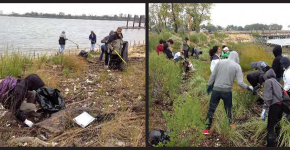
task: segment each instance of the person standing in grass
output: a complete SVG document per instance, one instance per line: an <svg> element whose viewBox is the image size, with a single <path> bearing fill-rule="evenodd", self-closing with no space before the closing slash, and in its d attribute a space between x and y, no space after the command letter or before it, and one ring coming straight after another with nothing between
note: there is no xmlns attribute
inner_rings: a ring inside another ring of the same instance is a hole
<svg viewBox="0 0 290 150"><path fill-rule="evenodd" d="M211 63L210 69L212 73L217 63L221 60L220 56L221 54L221 50L219 46L215 46L211 49L210 50L209 52Z"/></svg>
<svg viewBox="0 0 290 150"><path fill-rule="evenodd" d="M171 45L174 43L172 39L170 39L166 41L168 42L164 44L163 47L163 51L165 55L166 55L168 59L173 59L174 58L171 48L172 50Z"/></svg>
<svg viewBox="0 0 290 150"><path fill-rule="evenodd" d="M95 34L92 30L91 33L89 37L89 39L91 42L91 51L94 52L95 44L97 40L97 39Z"/></svg>
<svg viewBox="0 0 290 150"><path fill-rule="evenodd" d="M60 51L61 55L63 53L65 48L66 40L68 40L66 37L65 31L62 31L62 32L59 38Z"/></svg>
<svg viewBox="0 0 290 150"><path fill-rule="evenodd" d="M210 129L212 124L214 113L219 103L220 99L222 99L224 103L224 106L228 119L230 125L231 123L232 114L231 116L232 100L232 86L236 76L236 78L237 84L241 87L250 91L254 91L252 86L248 86L243 80L243 75L241 67L239 64L239 56L237 52L233 50L230 54L228 59L224 59L218 62L215 67L209 79L208 85L206 89L207 94L209 94L212 90L212 93L209 105L209 109L207 113L206 120L207 118L207 126L205 130L203 130L203 134L209 134Z"/></svg>
<svg viewBox="0 0 290 150"><path fill-rule="evenodd" d="M188 44L188 40L190 40L186 37L184 41L183 42L183 46L184 56L185 58L189 58L188 53L188 52L190 48Z"/></svg>
<svg viewBox="0 0 290 150"><path fill-rule="evenodd" d="M273 59L272 67L275 72L277 81L280 83L281 83L283 74L283 69L280 61L282 57L282 47L279 45L275 46L273 49L273 53L275 57L274 61Z"/></svg>
<svg viewBox="0 0 290 150"><path fill-rule="evenodd" d="M278 82L277 81L276 75L273 69L270 69L265 73L264 78L265 82L264 87L264 94L263 96L265 103L261 116L262 120L265 120L267 111L265 111L269 108L268 118L267 127L267 147L274 147L277 145L276 138L279 135L281 128L279 123L282 117L284 110L283 112L283 107L281 102L282 98L282 93L283 93L282 89L282 85Z"/></svg>
<svg viewBox="0 0 290 150"><path fill-rule="evenodd" d="M222 48L223 50L221 55L222 59L227 59L230 53L229 48L225 45L223 45Z"/></svg>
<svg viewBox="0 0 290 150"><path fill-rule="evenodd" d="M162 54L163 52L163 44L164 42L161 38L159 41L159 45L157 45L156 51L159 56L160 51Z"/></svg>
<svg viewBox="0 0 290 150"><path fill-rule="evenodd" d="M283 76L284 86L284 90L287 91L288 95L290 95L290 60L286 57L282 57L281 61L280 61L282 65L284 71Z"/></svg>

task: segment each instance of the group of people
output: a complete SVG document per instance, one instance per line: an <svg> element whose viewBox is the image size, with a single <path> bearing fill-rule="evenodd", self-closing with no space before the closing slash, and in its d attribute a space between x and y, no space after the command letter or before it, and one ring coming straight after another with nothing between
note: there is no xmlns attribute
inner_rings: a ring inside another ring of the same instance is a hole
<svg viewBox="0 0 290 150"><path fill-rule="evenodd" d="M101 43L105 43L101 45L101 52L100 56L99 61L102 61L104 53L105 55L105 67L108 67L109 58L109 54L115 52L111 50L115 50L119 51L122 48L123 40L122 28L118 27L116 31L110 31L109 35L105 37L101 41ZM65 31L62 31L62 32L59 38L60 52L62 55L63 53L65 48L66 40L68 40L68 38L66 36ZM93 30L91 33L89 36L89 40L91 41L91 52L94 52L95 46L97 39L96 35Z"/></svg>
<svg viewBox="0 0 290 150"><path fill-rule="evenodd" d="M282 56L282 46L274 46L273 53L276 59L274 59L271 68L265 61L253 62L251 63L251 67L259 71L252 72L247 75L247 79L251 85L247 85L243 80L243 73L239 61L239 54L235 51L229 51L228 47L224 45L222 49L218 46L214 46L209 52L211 59L211 65L210 67L211 73L206 90L209 95L212 91L209 107L206 118L207 122L206 121L207 128L203 130L203 134L209 134L213 119L214 113L219 103L220 99L222 99L224 103L224 107L230 124L233 129L234 125L231 120L232 118L231 110L232 106L232 86L236 77L237 84L241 87L250 91L255 95L257 94L257 90L262 88L261 87L264 82L263 96L262 96L257 100L258 104L264 104L262 108L261 118L264 122L268 111L267 130L267 146L270 147L277 146L278 142L276 140L281 128L279 122L282 118L283 112L286 112L289 106L283 107L282 101L283 99L283 89L289 94L290 84L290 60L286 57ZM284 81L284 86L281 85L282 77Z"/></svg>
<svg viewBox="0 0 290 150"><path fill-rule="evenodd" d="M168 59L172 59L176 61L182 60L184 57L184 59L189 58L189 55L190 47L188 43L189 43L189 39L186 37L183 42L183 47L182 51L179 51L175 53L173 53L173 49L172 46L174 42L172 39L168 39L167 41L160 39L156 49L157 55L164 53ZM191 56L195 55L194 59L199 59L199 55L202 54L202 50L201 52L198 48L192 48L191 52Z"/></svg>
<svg viewBox="0 0 290 150"><path fill-rule="evenodd" d="M66 36L65 31L62 31L61 35L59 37L60 53L63 54L65 48L66 40L68 40L68 38ZM97 40L96 33L95 35L94 31L91 31L91 34L89 35L89 39L91 42L91 51L94 52L95 45Z"/></svg>

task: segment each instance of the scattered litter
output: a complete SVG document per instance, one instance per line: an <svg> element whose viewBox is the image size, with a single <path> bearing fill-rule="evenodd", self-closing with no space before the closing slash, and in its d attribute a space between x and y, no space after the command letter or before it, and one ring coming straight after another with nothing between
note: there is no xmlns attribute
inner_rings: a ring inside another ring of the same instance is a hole
<svg viewBox="0 0 290 150"><path fill-rule="evenodd" d="M55 146L59 143L54 142L52 142L52 146Z"/></svg>
<svg viewBox="0 0 290 150"><path fill-rule="evenodd" d="M88 83L92 83L94 81L90 81L88 78L86 81Z"/></svg>
<svg viewBox="0 0 290 150"><path fill-rule="evenodd" d="M113 105L109 105L109 107L113 107Z"/></svg>
<svg viewBox="0 0 290 150"><path fill-rule="evenodd" d="M107 93L106 91L106 95L109 95L108 91Z"/></svg>
<svg viewBox="0 0 290 150"><path fill-rule="evenodd" d="M47 139L44 135L40 134L40 137L44 139L44 140L48 140Z"/></svg>
<svg viewBox="0 0 290 150"><path fill-rule="evenodd" d="M84 111L83 113L73 119L77 124L84 128L88 125L95 120L95 118L91 116L91 115Z"/></svg>
<svg viewBox="0 0 290 150"><path fill-rule="evenodd" d="M67 88L64 90L67 92L69 92L69 89Z"/></svg>
<svg viewBox="0 0 290 150"><path fill-rule="evenodd" d="M76 85L74 85L74 92L76 92Z"/></svg>
<svg viewBox="0 0 290 150"><path fill-rule="evenodd" d="M11 124L6 124L6 127L9 127L10 125Z"/></svg>
<svg viewBox="0 0 290 150"><path fill-rule="evenodd" d="M26 141L23 145L23 146L27 146L28 145Z"/></svg>

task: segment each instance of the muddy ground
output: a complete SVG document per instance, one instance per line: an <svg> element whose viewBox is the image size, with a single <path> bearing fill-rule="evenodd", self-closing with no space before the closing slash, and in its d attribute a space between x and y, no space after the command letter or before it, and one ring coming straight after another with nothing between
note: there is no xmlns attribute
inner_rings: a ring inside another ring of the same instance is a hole
<svg viewBox="0 0 290 150"><path fill-rule="evenodd" d="M122 147L126 146L145 147L145 46L140 47L135 47L130 49L127 65L127 70L123 72L116 70L110 70L104 67L104 60L99 62L99 54L93 54L88 63L88 69L80 76L71 76L66 77L62 76L61 70L60 66L56 66L46 65L45 68L49 74L58 76L59 82L59 89L65 98L66 109L54 114L49 118L28 118L37 123L31 128L24 127L23 123L17 121L15 117L8 112L0 120L0 146L31 146L84 147L100 147L104 146L111 147L117 146ZM72 120L84 111L86 111L93 116L101 116L104 118L100 121L94 120L89 126L82 128ZM109 116L104 117L106 114Z"/></svg>

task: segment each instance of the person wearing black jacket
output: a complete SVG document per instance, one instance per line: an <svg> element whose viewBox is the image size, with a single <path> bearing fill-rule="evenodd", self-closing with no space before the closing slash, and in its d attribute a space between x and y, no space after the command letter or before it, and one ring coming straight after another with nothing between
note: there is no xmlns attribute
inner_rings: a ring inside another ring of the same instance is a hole
<svg viewBox="0 0 290 150"><path fill-rule="evenodd" d="M65 31L62 31L62 32L59 38L60 52L62 54L65 48L66 40L69 40L66 38Z"/></svg>
<svg viewBox="0 0 290 150"><path fill-rule="evenodd" d="M272 69L273 69L276 75L276 78L279 83L281 83L283 74L283 68L281 63L280 62L280 61L282 57L282 47L280 45L276 45L278 46L275 46L273 50L273 55L274 53L275 59L273 61L272 65Z"/></svg>
<svg viewBox="0 0 290 150"><path fill-rule="evenodd" d="M165 55L166 53L167 58L169 59L173 59L174 57L171 50L169 49L172 44L174 43L172 39L170 39L166 41L168 42L163 45L163 51Z"/></svg>
<svg viewBox="0 0 290 150"><path fill-rule="evenodd" d="M19 109L22 103L25 99L26 96L27 98L28 91L31 91L39 89L41 87L45 86L44 82L42 80L38 75L34 74L31 74L26 77L26 78L22 79L24 78L17 79L17 82L14 88L14 89L11 90L5 98L1 100L1 102L4 108L7 109L8 109L15 114L16 118L25 124L29 127L32 127L34 123L27 119L23 111ZM36 102L35 98L33 101L29 101L28 103L36 103Z"/></svg>

